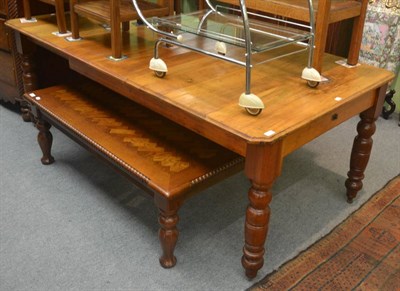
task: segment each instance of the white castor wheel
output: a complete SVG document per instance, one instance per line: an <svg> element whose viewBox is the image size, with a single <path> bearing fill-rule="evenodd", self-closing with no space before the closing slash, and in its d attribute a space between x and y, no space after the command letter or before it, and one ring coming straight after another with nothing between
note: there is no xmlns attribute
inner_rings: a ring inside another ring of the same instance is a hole
<svg viewBox="0 0 400 291"><path fill-rule="evenodd" d="M264 108L264 105L261 99L257 96L253 94L248 94L242 93L239 99L239 106L243 107L247 112L249 114L253 116L256 116L260 114Z"/></svg>
<svg viewBox="0 0 400 291"><path fill-rule="evenodd" d="M166 76L166 72L156 71L154 71L154 74L159 78L164 78Z"/></svg>
<svg viewBox="0 0 400 291"><path fill-rule="evenodd" d="M165 76L167 72L168 71L167 66L163 60L159 58L152 58L149 65L149 69L153 70L156 76L160 78L166 77Z"/></svg>
<svg viewBox="0 0 400 291"><path fill-rule="evenodd" d="M217 41L215 45L215 49L217 53L222 55L226 55L227 51L226 43Z"/></svg>
<svg viewBox="0 0 400 291"><path fill-rule="evenodd" d="M302 78L306 80L309 87L314 88L316 88L322 80L322 78L319 72L313 68L310 68L306 67L302 72Z"/></svg>
<svg viewBox="0 0 400 291"><path fill-rule="evenodd" d="M259 115L262 111L262 109L256 108L247 108L246 106L245 111L246 109L247 113L253 116L255 116Z"/></svg>
<svg viewBox="0 0 400 291"><path fill-rule="evenodd" d="M307 82L308 86L312 88L315 88L321 83L317 81L312 81L308 80Z"/></svg>

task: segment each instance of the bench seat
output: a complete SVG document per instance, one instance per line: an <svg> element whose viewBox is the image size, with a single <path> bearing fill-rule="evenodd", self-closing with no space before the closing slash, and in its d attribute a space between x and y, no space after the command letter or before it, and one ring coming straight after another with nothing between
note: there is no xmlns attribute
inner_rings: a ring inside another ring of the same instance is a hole
<svg viewBox="0 0 400 291"><path fill-rule="evenodd" d="M176 225L178 221L177 211L187 197L243 169L244 159L240 156L129 100L95 83L89 81L65 85L61 85L35 91L24 95L30 109L32 119L39 130L38 141L43 153L42 164L50 164L54 162L51 152L52 136L49 130L52 124L83 146L109 162L112 166L125 174L136 184L152 195L159 210L159 219L160 227L159 236L163 251L160 262L163 267L171 267L175 265L176 259L173 254L178 235Z"/></svg>

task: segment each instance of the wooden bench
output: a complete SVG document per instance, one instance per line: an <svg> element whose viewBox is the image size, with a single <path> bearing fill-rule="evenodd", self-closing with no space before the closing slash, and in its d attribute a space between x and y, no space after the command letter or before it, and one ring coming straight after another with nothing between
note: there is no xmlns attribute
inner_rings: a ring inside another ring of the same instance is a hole
<svg viewBox="0 0 400 291"><path fill-rule="evenodd" d="M65 15L65 8L68 4L68 0L39 0L37 1L42 2L51 5L55 7L55 11L58 29L58 34L63 35L68 33ZM31 5L31 0L23 0L23 5L24 15L26 20L32 20ZM36 2L35 5L37 5Z"/></svg>
<svg viewBox="0 0 400 291"><path fill-rule="evenodd" d="M358 61L366 12L368 4L368 0L322 0L324 1L312 0L315 11L315 24L316 28L315 35L315 46L313 60L313 67L321 73L328 32L328 25L349 19L353 19L353 26L347 62L350 65L356 65ZM246 0L246 7L256 11L279 16L293 20L309 23L310 19L307 0ZM238 0L219 0L217 1L237 6L239 2Z"/></svg>
<svg viewBox="0 0 400 291"><path fill-rule="evenodd" d="M39 131L38 139L43 155L41 162L46 165L54 163L54 159L51 154L52 136L49 130L52 124L83 146L103 158L118 170L126 175L137 185L153 196L155 203L159 210L159 237L162 248L161 265L166 268L172 267L177 263L173 252L179 235L176 226L178 219L178 210L186 198L198 191L243 169L244 159L240 156L125 98L92 82L71 85L62 85L38 90L24 96L29 105L31 117Z"/></svg>
<svg viewBox="0 0 400 291"><path fill-rule="evenodd" d="M72 35L70 40L80 40L79 29L79 16L91 18L102 23L106 23L110 26L111 34L111 46L112 54L110 59L116 60L120 60L124 58L122 54L122 36L120 27L122 23L122 30L126 32L130 30L130 21L141 19L140 18L131 0L70 0L71 20L71 27ZM173 0L146 1L139 1L139 5L142 10L142 14L146 17L174 15L174 5Z"/></svg>

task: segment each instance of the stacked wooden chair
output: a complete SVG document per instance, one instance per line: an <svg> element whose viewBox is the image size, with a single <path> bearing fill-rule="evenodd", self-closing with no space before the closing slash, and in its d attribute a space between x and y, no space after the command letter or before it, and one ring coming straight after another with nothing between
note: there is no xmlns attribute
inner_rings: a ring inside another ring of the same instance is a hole
<svg viewBox="0 0 400 291"><path fill-rule="evenodd" d="M316 11L315 16L315 24L316 28L315 37L315 46L313 60L313 67L321 73L323 60L322 60L326 45L329 25L341 21L349 19L353 19L353 28L347 63L350 65L356 65L358 61L366 12L369 0L313 0L313 6ZM308 0L247 0L246 3L247 8L266 13L304 22L309 22ZM217 1L234 5L238 5L238 0L219 0Z"/></svg>
<svg viewBox="0 0 400 291"><path fill-rule="evenodd" d="M83 16L109 25L111 30L111 47L112 53L110 59L116 60L120 60L124 58L122 54L122 42L121 23L122 25L122 31L128 31L130 21L140 19L134 7L131 0L70 0L71 20L71 27L72 35L69 40L80 40L79 29L79 16ZM172 15L174 10L174 5L173 0L159 0L155 3L143 0L139 2L142 12L145 17L162 16Z"/></svg>
<svg viewBox="0 0 400 291"><path fill-rule="evenodd" d="M36 0L40 2L46 3L55 7L55 11L58 29L58 34L63 35L68 33L67 28L65 14L65 4L67 4L69 0ZM31 5L30 0L23 0L24 16L27 21L28 21L32 20Z"/></svg>

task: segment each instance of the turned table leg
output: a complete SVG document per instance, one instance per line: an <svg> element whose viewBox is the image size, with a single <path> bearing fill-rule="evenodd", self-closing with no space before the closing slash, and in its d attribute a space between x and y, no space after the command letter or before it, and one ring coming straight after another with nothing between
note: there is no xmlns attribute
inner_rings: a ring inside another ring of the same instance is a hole
<svg viewBox="0 0 400 291"><path fill-rule="evenodd" d="M171 268L175 266L177 261L176 257L174 255L174 250L179 236L179 232L176 226L179 220L177 213L181 204L173 201L170 202L160 195L156 194L154 199L159 210L159 222L160 226L159 233L159 238L161 245L162 250L162 254L159 260L162 267L167 268Z"/></svg>
<svg viewBox="0 0 400 291"><path fill-rule="evenodd" d="M389 109L388 109L384 106L383 105L382 112L382 116L384 119L388 119L391 114L395 111L396 107L396 103L392 100L396 91L393 89L392 88L385 96L385 102L389 105Z"/></svg>
<svg viewBox="0 0 400 291"><path fill-rule="evenodd" d="M267 186L258 185L254 183L250 189L248 194L250 202L246 212L245 233L245 245L243 249L242 264L246 271L246 276L249 278L254 278L257 274L258 270L263 266L264 260L264 252L265 254L264 246L268 230L270 215L270 210L269 203L271 202L272 196Z"/></svg>
<svg viewBox="0 0 400 291"><path fill-rule="evenodd" d="M348 178L345 183L347 190L347 202L352 203L357 194L362 188L362 181L364 178L364 172L368 163L373 143L372 136L374 133L376 128L375 121L379 117L385 98L386 90L387 86L383 86L377 90L377 101L375 106L359 114L361 119L357 126L358 135L355 137L351 154L350 165L350 169L348 173Z"/></svg>
<svg viewBox="0 0 400 291"><path fill-rule="evenodd" d="M247 148L245 172L252 184L248 193L249 203L246 213L245 230L245 244L243 249L242 264L245 269L247 278L254 278L257 274L258 270L264 265L264 255L265 251L264 246L268 230L270 214L270 209L269 205L271 201L272 197L270 190L274 181L280 175L282 158L281 155L281 143L278 142L272 145L266 144L249 144Z"/></svg>
<svg viewBox="0 0 400 291"><path fill-rule="evenodd" d="M352 203L357 194L363 187L362 181L364 178L364 172L368 163L372 147L373 141L371 137L375 131L375 118L369 118L363 114L360 114L361 120L358 124L357 129L358 134L354 141L351 157L350 166L350 170L348 173L348 178L345 183L347 190L347 202Z"/></svg>
<svg viewBox="0 0 400 291"><path fill-rule="evenodd" d="M39 119L36 124L36 128L37 127L39 131L37 139L43 154L41 161L43 165L48 165L54 163L55 160L51 154L51 149L53 138L51 133L49 130L52 126L47 122L43 120Z"/></svg>

